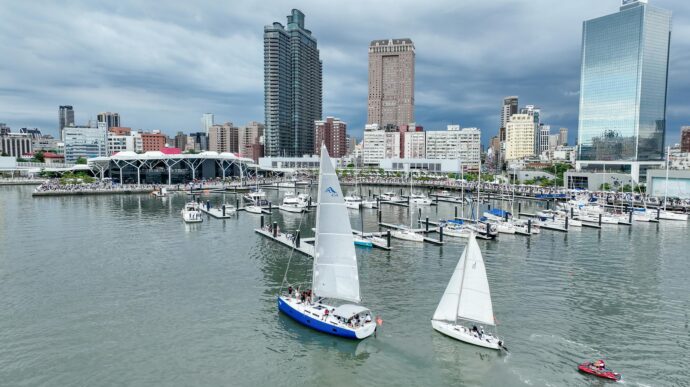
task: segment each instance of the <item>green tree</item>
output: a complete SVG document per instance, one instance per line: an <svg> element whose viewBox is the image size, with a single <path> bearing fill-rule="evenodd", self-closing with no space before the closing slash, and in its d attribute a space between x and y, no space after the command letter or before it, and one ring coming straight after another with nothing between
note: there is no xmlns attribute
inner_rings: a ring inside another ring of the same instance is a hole
<svg viewBox="0 0 690 387"><path fill-rule="evenodd" d="M632 192L632 186L629 184L627 184L623 186L621 190L623 192Z"/></svg>
<svg viewBox="0 0 690 387"><path fill-rule="evenodd" d="M604 183L600 185L600 190L605 191L610 191L611 189L611 187L609 183Z"/></svg>
<svg viewBox="0 0 690 387"><path fill-rule="evenodd" d="M76 161L76 164L87 164L87 160L83 157L79 157Z"/></svg>
<svg viewBox="0 0 690 387"><path fill-rule="evenodd" d="M8 154L7 153L3 151L0 155L2 157L7 157L10 155Z"/></svg>
<svg viewBox="0 0 690 387"><path fill-rule="evenodd" d="M33 160L37 162L44 163L45 163L44 151L39 151L34 154Z"/></svg>

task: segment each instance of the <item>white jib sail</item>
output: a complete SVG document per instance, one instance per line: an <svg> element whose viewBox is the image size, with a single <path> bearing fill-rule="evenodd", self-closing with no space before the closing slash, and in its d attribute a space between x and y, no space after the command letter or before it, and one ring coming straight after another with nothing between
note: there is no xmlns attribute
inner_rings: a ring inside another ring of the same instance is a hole
<svg viewBox="0 0 690 387"><path fill-rule="evenodd" d="M316 226L315 253L313 271L313 292L318 297L332 298L356 302L360 302L358 269L353 236L347 208L344 202L344 196L326 148L322 144L321 153Z"/></svg>
<svg viewBox="0 0 690 387"><path fill-rule="evenodd" d="M459 318L494 326L495 324L489 286L482 254L474 236L472 235L459 261L443 296L433 316L433 320L455 321Z"/></svg>

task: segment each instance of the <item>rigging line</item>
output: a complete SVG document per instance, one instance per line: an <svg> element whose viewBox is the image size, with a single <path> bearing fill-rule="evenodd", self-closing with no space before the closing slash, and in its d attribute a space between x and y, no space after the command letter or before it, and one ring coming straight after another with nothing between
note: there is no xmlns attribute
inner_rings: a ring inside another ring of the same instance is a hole
<svg viewBox="0 0 690 387"><path fill-rule="evenodd" d="M280 292L279 290L279 295L282 294L284 286L287 281L287 274L290 266L291 260L297 247L296 246L296 241L293 241L292 249L291 249L288 261L282 282L281 283ZM299 233L301 233L301 228L302 222L307 213L306 211L301 213L300 220L297 231Z"/></svg>

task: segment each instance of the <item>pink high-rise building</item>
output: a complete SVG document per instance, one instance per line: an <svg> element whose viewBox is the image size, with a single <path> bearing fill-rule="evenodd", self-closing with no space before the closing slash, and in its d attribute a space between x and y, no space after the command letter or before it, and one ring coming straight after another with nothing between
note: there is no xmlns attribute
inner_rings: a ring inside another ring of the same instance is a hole
<svg viewBox="0 0 690 387"><path fill-rule="evenodd" d="M371 42L369 48L368 119L367 124L379 124L382 129L393 126L397 127L414 122L414 82L415 48L413 42L409 39L376 40Z"/></svg>
<svg viewBox="0 0 690 387"><path fill-rule="evenodd" d="M346 123L337 118L331 117L327 117L326 120L315 121L315 126L314 131L315 135L314 146L315 144L314 154L320 155L321 144L325 143L327 149L330 157L337 158L344 157L347 153L347 148Z"/></svg>

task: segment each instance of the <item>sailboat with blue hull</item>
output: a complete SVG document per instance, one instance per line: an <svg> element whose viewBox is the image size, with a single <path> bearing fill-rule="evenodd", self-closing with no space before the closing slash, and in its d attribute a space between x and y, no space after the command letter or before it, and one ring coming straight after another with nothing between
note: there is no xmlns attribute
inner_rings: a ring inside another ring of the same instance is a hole
<svg viewBox="0 0 690 387"><path fill-rule="evenodd" d="M278 309L299 323L321 332L350 339L363 339L372 335L376 329L376 324L369 309L361 305L357 260L353 235L343 193L326 147L322 145L321 152L319 186L316 222L316 233L311 290L304 292L290 287L287 293L278 297Z"/></svg>

